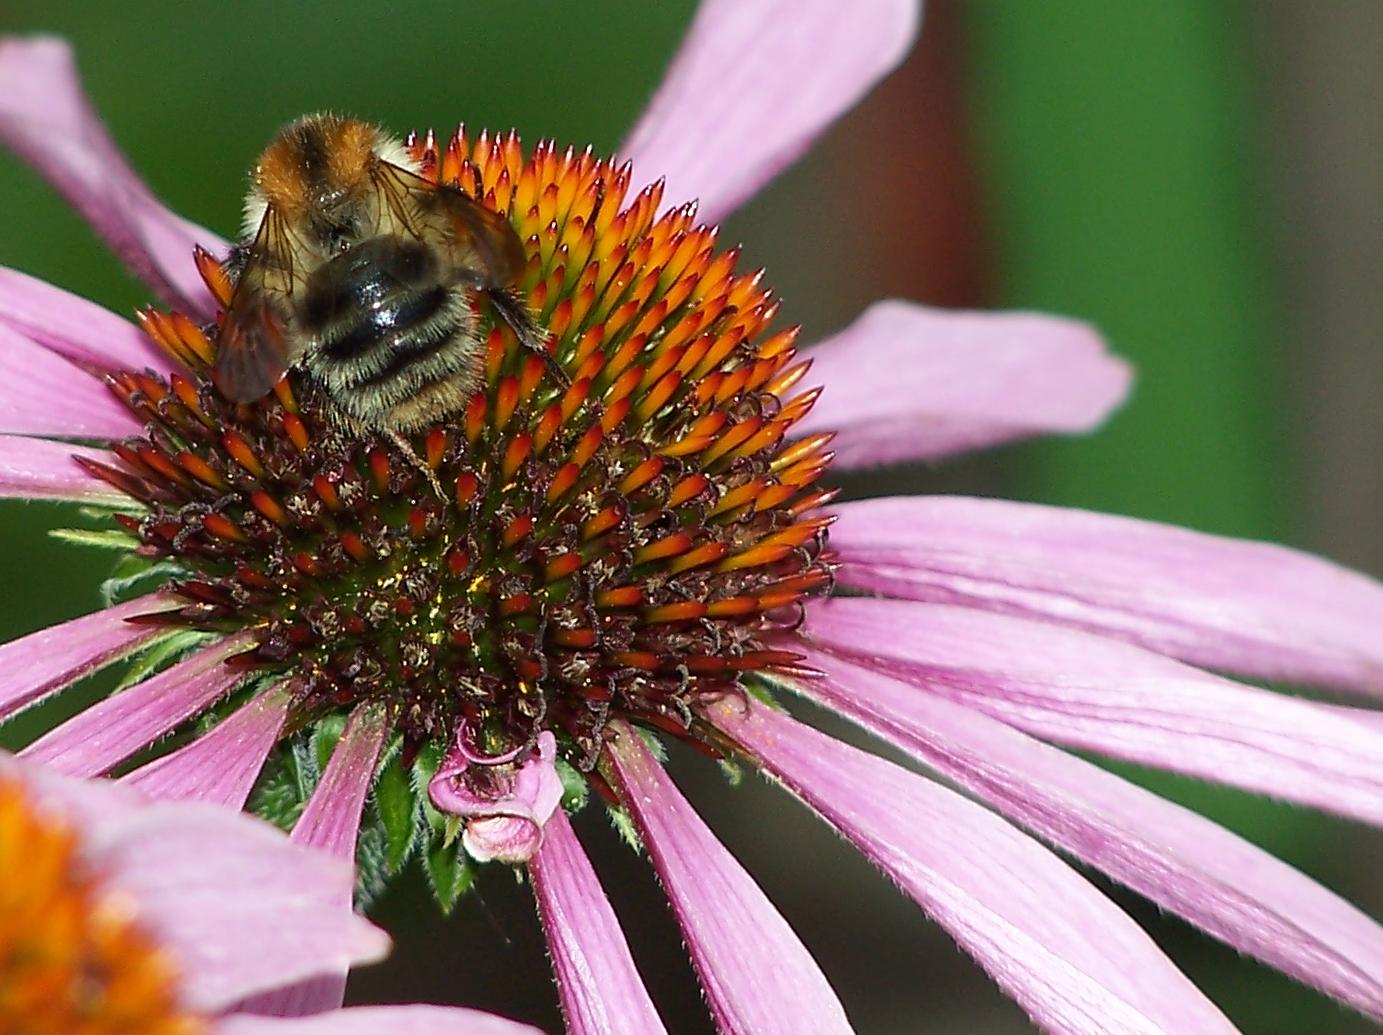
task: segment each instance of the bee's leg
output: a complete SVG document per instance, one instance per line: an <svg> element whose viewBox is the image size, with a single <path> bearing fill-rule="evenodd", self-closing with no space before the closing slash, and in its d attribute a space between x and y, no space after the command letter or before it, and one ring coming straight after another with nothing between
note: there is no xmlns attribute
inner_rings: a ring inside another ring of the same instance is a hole
<svg viewBox="0 0 1383 1035"><path fill-rule="evenodd" d="M380 429L379 433L389 441L397 450L403 454L426 479L437 496L444 504L448 502L448 497L434 471L416 452L410 442L399 433L391 429Z"/></svg>
<svg viewBox="0 0 1383 1035"><path fill-rule="evenodd" d="M489 296L494 308L514 332L520 344L543 359L549 372L560 386L569 388L571 381L565 370L548 349L546 337L520 298L514 292L506 290L491 290Z"/></svg>
<svg viewBox="0 0 1383 1035"><path fill-rule="evenodd" d="M365 423L336 404L323 391L313 401L322 408L328 426L334 434L344 436L348 440L360 441L373 434L384 438L400 452L418 472L424 476L439 499L446 503L448 498L436 474L417 453L409 442L395 430Z"/></svg>

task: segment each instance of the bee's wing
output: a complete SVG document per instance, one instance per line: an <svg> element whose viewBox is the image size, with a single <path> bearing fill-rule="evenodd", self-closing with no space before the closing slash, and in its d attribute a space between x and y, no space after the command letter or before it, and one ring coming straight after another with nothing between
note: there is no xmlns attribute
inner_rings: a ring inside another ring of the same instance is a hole
<svg viewBox="0 0 1383 1035"><path fill-rule="evenodd" d="M213 378L220 392L233 401L248 404L266 395L298 357L286 330L286 307L298 278L285 222L272 208L267 209L231 298L218 336Z"/></svg>
<svg viewBox="0 0 1383 1035"><path fill-rule="evenodd" d="M425 236L429 228L442 233L460 253L458 264L473 273L478 287L493 291L510 287L520 278L527 260L521 240L507 217L487 207L455 187L435 184L397 165L381 162L375 179L386 205L400 223L417 238Z"/></svg>

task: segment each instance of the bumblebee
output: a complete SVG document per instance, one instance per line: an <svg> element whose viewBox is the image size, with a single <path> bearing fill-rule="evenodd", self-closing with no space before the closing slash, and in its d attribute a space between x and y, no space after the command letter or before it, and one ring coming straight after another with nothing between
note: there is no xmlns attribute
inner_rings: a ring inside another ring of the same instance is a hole
<svg viewBox="0 0 1383 1035"><path fill-rule="evenodd" d="M486 343L478 325L481 303L486 298L523 344L550 360L543 335L513 289L527 262L522 243L507 218L454 187L436 184L422 177L402 143L372 124L353 118L324 114L304 117L282 130L257 160L245 206L244 238L227 264L235 286L218 334L214 379L220 391L235 402L252 402L266 395L289 368L297 368L320 395L329 419L353 434L382 433L395 442L458 411L481 382Z"/></svg>

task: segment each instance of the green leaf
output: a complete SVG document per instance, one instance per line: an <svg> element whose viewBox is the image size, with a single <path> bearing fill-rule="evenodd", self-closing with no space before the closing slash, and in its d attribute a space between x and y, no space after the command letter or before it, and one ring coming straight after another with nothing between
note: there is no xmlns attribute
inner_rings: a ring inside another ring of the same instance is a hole
<svg viewBox="0 0 1383 1035"><path fill-rule="evenodd" d="M420 805L412 779L396 756L381 771L374 789L374 805L378 812L385 845L384 858L390 873L396 872L407 860L415 847L420 830Z"/></svg>
<svg viewBox="0 0 1383 1035"><path fill-rule="evenodd" d="M101 529L57 528L50 529L48 533L51 537L74 544L107 549L117 549L131 551L138 547L139 541L122 529Z"/></svg>
<svg viewBox="0 0 1383 1035"><path fill-rule="evenodd" d="M475 871L457 845L432 845L425 854L425 868L436 902L444 915L449 915L459 898L472 886Z"/></svg>

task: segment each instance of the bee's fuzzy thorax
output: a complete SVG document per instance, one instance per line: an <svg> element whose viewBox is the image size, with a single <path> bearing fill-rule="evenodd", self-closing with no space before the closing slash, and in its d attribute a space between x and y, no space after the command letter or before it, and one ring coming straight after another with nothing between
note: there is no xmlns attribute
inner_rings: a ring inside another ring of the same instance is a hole
<svg viewBox="0 0 1383 1035"><path fill-rule="evenodd" d="M322 186L347 195L367 181L375 162L383 161L416 171L415 163L400 140L373 124L357 118L325 112L299 118L282 129L255 162L244 204L241 232L242 239L253 239L269 206L274 208L290 220L297 219L311 204L314 193L322 190Z"/></svg>

